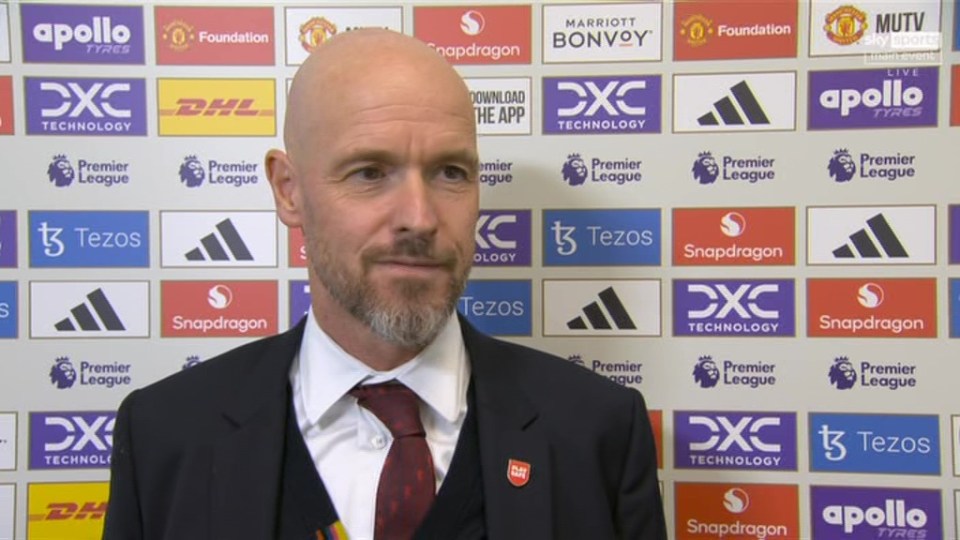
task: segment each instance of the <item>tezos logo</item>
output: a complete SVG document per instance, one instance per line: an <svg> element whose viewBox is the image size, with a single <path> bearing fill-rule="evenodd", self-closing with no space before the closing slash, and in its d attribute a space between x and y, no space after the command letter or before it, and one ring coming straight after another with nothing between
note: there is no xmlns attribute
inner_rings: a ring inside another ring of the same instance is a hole
<svg viewBox="0 0 960 540"><path fill-rule="evenodd" d="M532 289L530 280L469 280L457 304L458 310L478 329L492 335L530 336L532 332Z"/></svg>
<svg viewBox="0 0 960 540"><path fill-rule="evenodd" d="M811 413L809 419L811 470L818 472L835 472L940 475L940 456L939 417L935 415L910 415Z"/></svg>
<svg viewBox="0 0 960 540"><path fill-rule="evenodd" d="M83 386L110 388L117 386L129 386L132 382L130 374L132 365L118 362L108 363L94 363L81 360L79 372L68 357L58 357L49 372L51 383L59 389L71 388L77 383Z"/></svg>
<svg viewBox="0 0 960 540"><path fill-rule="evenodd" d="M597 265L601 266L622 265L660 265L660 255L661 217L659 209L607 209L589 210L577 209L573 210L545 210L543 214L544 265L555 266Z"/></svg>
<svg viewBox="0 0 960 540"><path fill-rule="evenodd" d="M589 180L592 183L607 183L619 185L630 183L638 183L644 178L641 171L642 161L627 158L620 160L605 160L595 157L590 160L589 168L585 159L578 153L573 153L568 156L561 169L563 180L571 186L581 186Z"/></svg>
<svg viewBox="0 0 960 540"><path fill-rule="evenodd" d="M838 183L846 183L855 177L893 181L906 177L914 177L916 173L915 163L917 158L915 154L879 154L859 153L859 175L857 162L847 148L840 148L835 151L828 164L829 175Z"/></svg>
<svg viewBox="0 0 960 540"><path fill-rule="evenodd" d="M92 161L84 159L78 159L76 169L65 154L58 154L53 157L47 168L47 174L49 181L57 187L68 187L76 179L78 184L90 184L108 188L122 184L129 184L131 179L129 174L130 163L116 160L104 161Z"/></svg>
<svg viewBox="0 0 960 540"><path fill-rule="evenodd" d="M759 362L737 362L730 360L725 360L721 363L722 371L711 355L700 356L694 367L692 374L695 382L702 388L715 388L721 381L723 386L756 388L775 385L777 380L775 375L776 365L771 363Z"/></svg>
<svg viewBox="0 0 960 540"><path fill-rule="evenodd" d="M698 154L692 168L693 179L703 185L712 184L719 178L725 181L744 181L751 184L764 180L772 180L776 178L776 172L774 168L775 159L761 156L746 158L741 158L729 155L722 155L720 164L709 150Z"/></svg>
<svg viewBox="0 0 960 540"><path fill-rule="evenodd" d="M259 180L259 164L245 161L228 161L208 160L205 165L197 155L190 154L184 157L179 169L179 178L181 183L189 188L200 187L206 180L209 185L230 185L236 187L257 184Z"/></svg>

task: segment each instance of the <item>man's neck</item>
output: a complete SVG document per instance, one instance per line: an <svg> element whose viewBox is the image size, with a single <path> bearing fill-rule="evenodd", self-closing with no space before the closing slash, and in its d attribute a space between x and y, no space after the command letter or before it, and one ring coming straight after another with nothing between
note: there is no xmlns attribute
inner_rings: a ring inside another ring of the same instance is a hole
<svg viewBox="0 0 960 540"><path fill-rule="evenodd" d="M368 325L344 310L338 304L334 307L327 305L321 307L314 303L314 317L322 330L340 347L347 353L376 371L389 371L398 367L409 361L422 351L424 347L409 348L387 341L370 329Z"/></svg>

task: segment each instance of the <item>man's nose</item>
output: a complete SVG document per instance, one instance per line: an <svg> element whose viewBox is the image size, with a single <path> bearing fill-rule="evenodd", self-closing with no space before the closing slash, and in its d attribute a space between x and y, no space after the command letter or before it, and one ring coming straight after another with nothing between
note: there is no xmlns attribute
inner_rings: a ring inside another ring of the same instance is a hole
<svg viewBox="0 0 960 540"><path fill-rule="evenodd" d="M421 233L431 233L436 230L438 221L436 209L436 196L428 180L419 169L406 172L398 189L396 204L397 229Z"/></svg>

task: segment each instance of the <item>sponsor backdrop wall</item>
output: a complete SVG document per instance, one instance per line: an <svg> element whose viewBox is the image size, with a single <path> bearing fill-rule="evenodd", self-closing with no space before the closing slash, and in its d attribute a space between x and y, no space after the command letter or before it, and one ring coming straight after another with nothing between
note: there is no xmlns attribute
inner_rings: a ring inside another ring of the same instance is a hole
<svg viewBox="0 0 960 540"><path fill-rule="evenodd" d="M0 538L95 538L102 528L115 409L125 394L251 339L285 330L305 313L309 299L301 236L278 223L263 173L263 152L280 145L288 82L308 52L333 35L368 25L417 35L456 65L472 90L481 137L483 210L476 231L476 268L458 307L478 328L546 350L646 394L657 435L668 524L673 538L956 538L960 490L960 409L955 386L960 374L960 197L956 165L960 139L960 42L955 1L820 2L703 0L682 2L440 5L427 2L210 4L0 2L0 486Z"/></svg>

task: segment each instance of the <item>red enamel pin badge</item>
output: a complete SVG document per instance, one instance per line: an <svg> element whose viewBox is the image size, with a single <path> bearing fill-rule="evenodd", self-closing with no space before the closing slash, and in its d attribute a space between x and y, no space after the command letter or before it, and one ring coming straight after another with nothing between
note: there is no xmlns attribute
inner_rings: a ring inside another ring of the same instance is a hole
<svg viewBox="0 0 960 540"><path fill-rule="evenodd" d="M531 464L523 461L513 459L509 459L507 469L507 478L511 485L519 488L524 486L529 482L531 474Z"/></svg>

